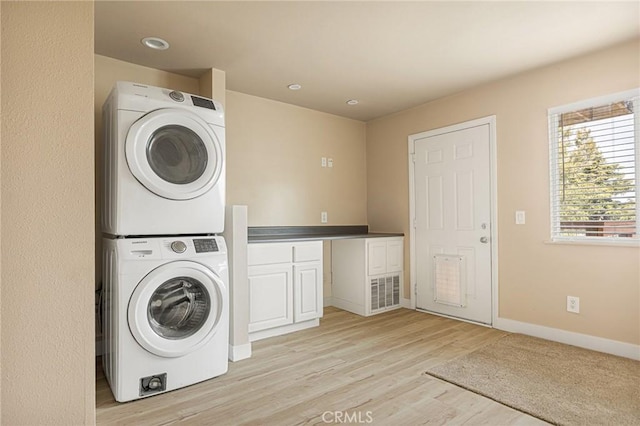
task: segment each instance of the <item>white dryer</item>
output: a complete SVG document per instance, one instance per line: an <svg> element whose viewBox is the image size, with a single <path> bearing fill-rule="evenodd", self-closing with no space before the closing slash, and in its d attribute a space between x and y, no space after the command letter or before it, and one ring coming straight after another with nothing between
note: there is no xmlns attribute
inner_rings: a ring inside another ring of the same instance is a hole
<svg viewBox="0 0 640 426"><path fill-rule="evenodd" d="M223 237L186 237L166 238L153 238L103 239L103 273L104 295L102 322L104 343L103 370L116 400L122 402L146 397L173 390L215 377L228 371L229 302L227 252Z"/></svg>
<svg viewBox="0 0 640 426"><path fill-rule="evenodd" d="M187 93L127 82L117 82L103 107L104 159L102 214L102 233L123 236L197 234L218 233L224 230L225 181L225 131L223 106L216 101Z"/></svg>

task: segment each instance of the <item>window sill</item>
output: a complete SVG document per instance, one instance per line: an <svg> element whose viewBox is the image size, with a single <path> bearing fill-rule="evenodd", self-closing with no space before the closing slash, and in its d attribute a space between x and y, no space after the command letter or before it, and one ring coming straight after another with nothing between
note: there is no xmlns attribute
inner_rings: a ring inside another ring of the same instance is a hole
<svg viewBox="0 0 640 426"><path fill-rule="evenodd" d="M604 239L600 241L595 239L582 240L566 239L559 240L548 240L544 241L545 244L554 245L569 245L592 246L620 247L627 247L640 248L640 240L636 239L622 240Z"/></svg>

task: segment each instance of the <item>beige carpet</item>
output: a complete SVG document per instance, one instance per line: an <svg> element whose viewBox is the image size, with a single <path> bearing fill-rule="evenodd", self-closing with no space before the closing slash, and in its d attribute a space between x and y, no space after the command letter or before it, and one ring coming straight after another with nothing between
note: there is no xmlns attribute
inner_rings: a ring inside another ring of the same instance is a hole
<svg viewBox="0 0 640 426"><path fill-rule="evenodd" d="M501 403L551 423L561 425L640 425L640 362L519 334L510 334L493 343L474 352L427 370L428 374L490 398Z"/></svg>

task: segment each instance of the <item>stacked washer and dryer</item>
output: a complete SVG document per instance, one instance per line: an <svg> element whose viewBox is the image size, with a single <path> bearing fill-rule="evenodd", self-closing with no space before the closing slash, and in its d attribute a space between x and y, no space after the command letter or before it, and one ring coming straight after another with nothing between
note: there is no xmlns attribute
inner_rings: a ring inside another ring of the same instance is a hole
<svg viewBox="0 0 640 426"><path fill-rule="evenodd" d="M102 205L103 259L103 297L102 322L104 342L103 369L116 400L122 402L145 397L180 388L224 374L228 368L229 295L227 251L224 239L217 235L224 229L225 175L225 133L223 108L217 101L190 94L135 83L117 82L103 107L104 145L104 187Z"/></svg>

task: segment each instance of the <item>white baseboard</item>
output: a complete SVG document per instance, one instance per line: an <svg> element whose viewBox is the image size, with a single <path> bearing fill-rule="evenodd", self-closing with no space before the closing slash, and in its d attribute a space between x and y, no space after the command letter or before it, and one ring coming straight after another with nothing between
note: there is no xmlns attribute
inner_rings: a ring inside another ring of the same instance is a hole
<svg viewBox="0 0 640 426"><path fill-rule="evenodd" d="M343 310L357 314L365 317L365 306L354 303L350 301L339 298L333 298L333 306Z"/></svg>
<svg viewBox="0 0 640 426"><path fill-rule="evenodd" d="M251 343L247 343L242 345L233 345L229 344L229 350L228 357L230 361L235 362L245 359L250 358L252 353L252 348Z"/></svg>
<svg viewBox="0 0 640 426"><path fill-rule="evenodd" d="M331 296L327 297L324 297L323 302L323 307L333 306L333 301Z"/></svg>
<svg viewBox="0 0 640 426"><path fill-rule="evenodd" d="M409 299L402 298L400 302L401 302L401 306L404 308L410 309L414 309L411 305L411 300Z"/></svg>
<svg viewBox="0 0 640 426"><path fill-rule="evenodd" d="M640 345L636 345L632 344L589 335L582 334L554 328L528 323L521 322L505 318L496 318L493 327L505 331L524 334L549 340L597 351L611 354L636 360L640 360Z"/></svg>
<svg viewBox="0 0 640 426"><path fill-rule="evenodd" d="M308 328L315 327L319 326L319 319L318 318L306 321L299 323L291 324L268 329L264 330L257 331L249 333L249 339L251 342L294 332L303 330Z"/></svg>

